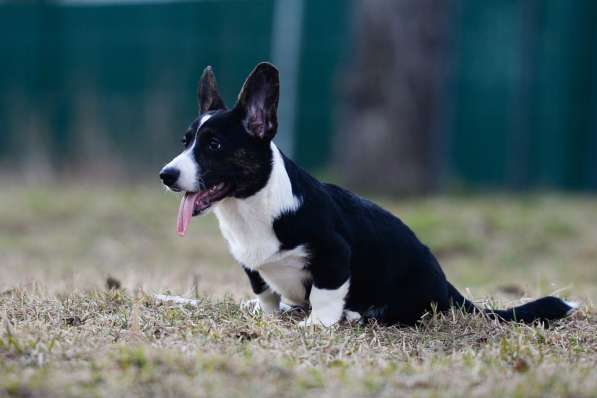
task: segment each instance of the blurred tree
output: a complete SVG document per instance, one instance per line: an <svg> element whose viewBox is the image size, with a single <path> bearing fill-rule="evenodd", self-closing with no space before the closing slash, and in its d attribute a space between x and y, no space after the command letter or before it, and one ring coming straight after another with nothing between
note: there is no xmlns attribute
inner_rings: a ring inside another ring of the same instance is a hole
<svg viewBox="0 0 597 398"><path fill-rule="evenodd" d="M434 136L438 130L437 122L440 118L441 93L447 64L445 51L448 40L448 17L452 7L451 1L437 0L364 0L355 4L355 47L353 62L347 69L344 85L346 90L339 120L335 146L337 163L348 185L358 190L391 194L415 194L427 192L435 187L440 169L438 151L441 151L441 140Z"/></svg>

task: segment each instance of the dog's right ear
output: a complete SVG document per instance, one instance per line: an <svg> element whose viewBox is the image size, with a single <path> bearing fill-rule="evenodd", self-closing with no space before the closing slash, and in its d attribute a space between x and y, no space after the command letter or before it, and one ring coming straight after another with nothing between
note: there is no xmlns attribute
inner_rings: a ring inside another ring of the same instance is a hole
<svg viewBox="0 0 597 398"><path fill-rule="evenodd" d="M203 72L197 87L197 97L199 114L202 114L206 112L215 110L226 109L225 105L219 94L214 73L211 66L207 66Z"/></svg>

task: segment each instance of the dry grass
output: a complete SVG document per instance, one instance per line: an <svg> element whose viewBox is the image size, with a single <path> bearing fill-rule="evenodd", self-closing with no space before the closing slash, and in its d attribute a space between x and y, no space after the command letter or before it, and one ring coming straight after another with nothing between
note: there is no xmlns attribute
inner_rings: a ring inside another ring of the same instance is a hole
<svg viewBox="0 0 597 398"><path fill-rule="evenodd" d="M523 297L554 293L585 303L579 312L549 329L508 324L503 325L456 312L442 315L430 314L418 328L342 325L327 330L297 329L297 313L273 319L240 311L238 302L251 293L243 275L229 257L212 217L194 221L188 238L178 239L174 233L176 198L151 188L121 189L66 187L40 190L3 190L0 196L0 396L182 396L339 397L451 396L590 397L597 395L597 311L592 303L597 296L597 201L590 198L543 196L523 197L436 198L406 203L387 202L438 254L451 281L475 298L488 298L502 305L517 303ZM196 307L156 302L152 297L155 292L178 294L199 299ZM113 276L108 290L105 280Z"/></svg>

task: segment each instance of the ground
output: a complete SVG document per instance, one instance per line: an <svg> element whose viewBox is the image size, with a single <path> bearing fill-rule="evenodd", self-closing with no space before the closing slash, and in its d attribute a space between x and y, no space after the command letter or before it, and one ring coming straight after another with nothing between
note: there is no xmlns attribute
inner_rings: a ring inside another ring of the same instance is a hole
<svg viewBox="0 0 597 398"><path fill-rule="evenodd" d="M498 323L456 311L445 314L428 314L417 328L346 324L328 329L303 329L296 326L301 313L272 318L240 311L240 300L251 296L244 274L228 254L213 215L193 220L186 239L175 236L176 196L150 186L111 188L69 186L14 188L3 186L0 200L0 396L43 397L85 396L360 397L466 397L597 397L597 312L593 303L597 297L597 199L546 194L526 196L493 195L445 197L411 200L379 200L413 228L438 256L451 282L480 305L507 306L548 293L581 302L578 313L547 328ZM173 294L197 299L196 306L156 302L155 293Z"/></svg>

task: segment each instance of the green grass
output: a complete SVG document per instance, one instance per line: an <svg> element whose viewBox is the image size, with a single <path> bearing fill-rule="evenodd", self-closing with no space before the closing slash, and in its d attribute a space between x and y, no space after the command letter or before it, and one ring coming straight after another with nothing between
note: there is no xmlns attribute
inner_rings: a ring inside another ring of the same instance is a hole
<svg viewBox="0 0 597 398"><path fill-rule="evenodd" d="M447 397L592 397L597 395L597 313L593 304L597 296L597 199L551 195L450 197L381 202L404 220L436 252L449 278L460 290L480 304L512 305L539 295L554 294L584 303L575 315L548 328L496 323L462 313L428 314L417 329L343 324L329 329L300 329L296 324L304 314L288 314L275 319L241 312L239 300L250 297L249 283L229 255L213 216L193 220L186 239L175 235L176 197L147 186L132 189L65 186L45 189L8 188L0 193L0 396L153 396L366 397L426 396ZM153 293L168 293L198 298L197 307L156 302ZM121 283L121 289L108 290L105 282L109 276Z"/></svg>

